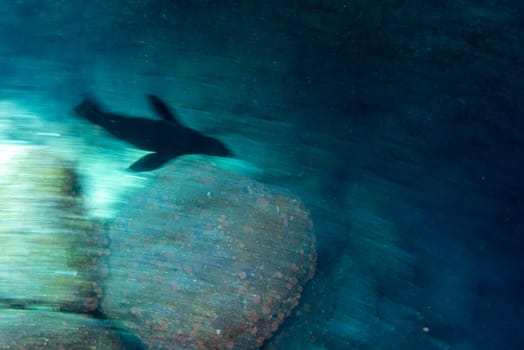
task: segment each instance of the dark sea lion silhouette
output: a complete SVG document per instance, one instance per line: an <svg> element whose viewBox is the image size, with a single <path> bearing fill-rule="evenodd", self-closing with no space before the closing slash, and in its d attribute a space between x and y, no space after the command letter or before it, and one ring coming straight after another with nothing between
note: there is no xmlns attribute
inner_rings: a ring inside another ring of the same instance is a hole
<svg viewBox="0 0 524 350"><path fill-rule="evenodd" d="M201 154L224 157L232 156L232 152L219 140L202 134L195 130L187 127L179 122L174 111L170 109L161 99L154 95L146 95L152 107L163 120L154 120L145 118L131 117L105 112L91 99L87 98L73 109L77 114L91 122L102 127L116 138L127 142L140 149L153 152L144 156L130 166L129 169L137 172L150 171L160 167L170 160L185 154Z"/></svg>

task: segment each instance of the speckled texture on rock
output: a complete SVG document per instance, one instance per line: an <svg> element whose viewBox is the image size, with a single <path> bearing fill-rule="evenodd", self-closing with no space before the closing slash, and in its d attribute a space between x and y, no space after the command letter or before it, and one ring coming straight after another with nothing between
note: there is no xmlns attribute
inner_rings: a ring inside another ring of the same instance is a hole
<svg viewBox="0 0 524 350"><path fill-rule="evenodd" d="M96 307L102 290L99 286L100 271L99 258L104 252L102 239L94 228L94 223L86 219L77 175L70 162L55 156L46 147L17 145L0 145L2 157L0 161L0 240L1 244L0 261L0 308L8 308L12 306L83 312L93 311Z"/></svg>
<svg viewBox="0 0 524 350"><path fill-rule="evenodd" d="M152 349L253 349L260 345L275 332L299 301L304 284L313 276L316 257L312 222L308 212L300 201L284 190L264 185L198 160L180 159L158 171L150 186L129 200L110 229L111 245L110 272L102 305L108 316L121 321L122 325Z"/></svg>

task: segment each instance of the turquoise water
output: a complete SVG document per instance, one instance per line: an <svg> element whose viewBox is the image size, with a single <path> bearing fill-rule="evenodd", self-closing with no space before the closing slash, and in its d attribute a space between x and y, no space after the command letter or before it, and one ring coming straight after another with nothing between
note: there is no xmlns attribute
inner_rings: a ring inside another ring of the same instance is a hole
<svg viewBox="0 0 524 350"><path fill-rule="evenodd" d="M74 162L80 174L90 215L100 220L115 219L127 193L146 186L151 174L129 174L125 169L146 153L115 139L73 114L72 109L87 94L95 96L107 109L131 116L154 116L144 96L153 92L174 107L185 124L225 142L238 158L213 160L222 168L235 171L264 183L284 187L300 197L312 213L317 239L318 264L315 277L305 286L301 303L273 337L263 345L266 349L518 349L524 346L520 323L524 312L521 297L524 290L522 257L524 221L524 185L521 179L524 166L523 5L516 1L312 1L275 3L190 1L24 1L3 5L0 12L0 138L4 144L45 145Z"/></svg>

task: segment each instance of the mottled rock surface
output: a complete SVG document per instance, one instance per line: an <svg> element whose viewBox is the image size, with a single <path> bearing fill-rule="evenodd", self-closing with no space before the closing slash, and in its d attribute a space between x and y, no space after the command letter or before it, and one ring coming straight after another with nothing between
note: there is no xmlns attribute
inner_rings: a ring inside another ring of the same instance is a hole
<svg viewBox="0 0 524 350"><path fill-rule="evenodd" d="M93 223L86 219L81 196L78 178L71 163L55 156L44 147L17 145L1 145L0 168L0 308L37 308L83 312L93 311L97 306L101 291L98 283L101 275L100 270L99 257L104 254L102 239L96 235Z"/></svg>
<svg viewBox="0 0 524 350"><path fill-rule="evenodd" d="M151 349L253 349L260 345L275 332L299 301L304 284L313 276L316 257L312 222L308 212L300 201L285 190L267 186L199 160L179 159L156 172L150 186L131 197L109 229L111 242L110 275L106 281L102 309L111 319L117 319L122 327L133 333Z"/></svg>
<svg viewBox="0 0 524 350"><path fill-rule="evenodd" d="M63 349L86 350L102 349L113 350L126 350L119 336L98 320L92 319L82 315L53 312L41 310L16 310L0 309L0 350L36 350Z"/></svg>

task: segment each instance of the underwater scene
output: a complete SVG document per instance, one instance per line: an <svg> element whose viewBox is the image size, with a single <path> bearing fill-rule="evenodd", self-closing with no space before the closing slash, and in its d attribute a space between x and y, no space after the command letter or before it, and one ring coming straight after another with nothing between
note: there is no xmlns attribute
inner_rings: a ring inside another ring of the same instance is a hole
<svg viewBox="0 0 524 350"><path fill-rule="evenodd" d="M0 7L0 350L80 349L91 350L255 349L276 350L361 349L424 350L524 349L524 2L513 0L305 0L301 1L77 0L5 0Z"/></svg>

